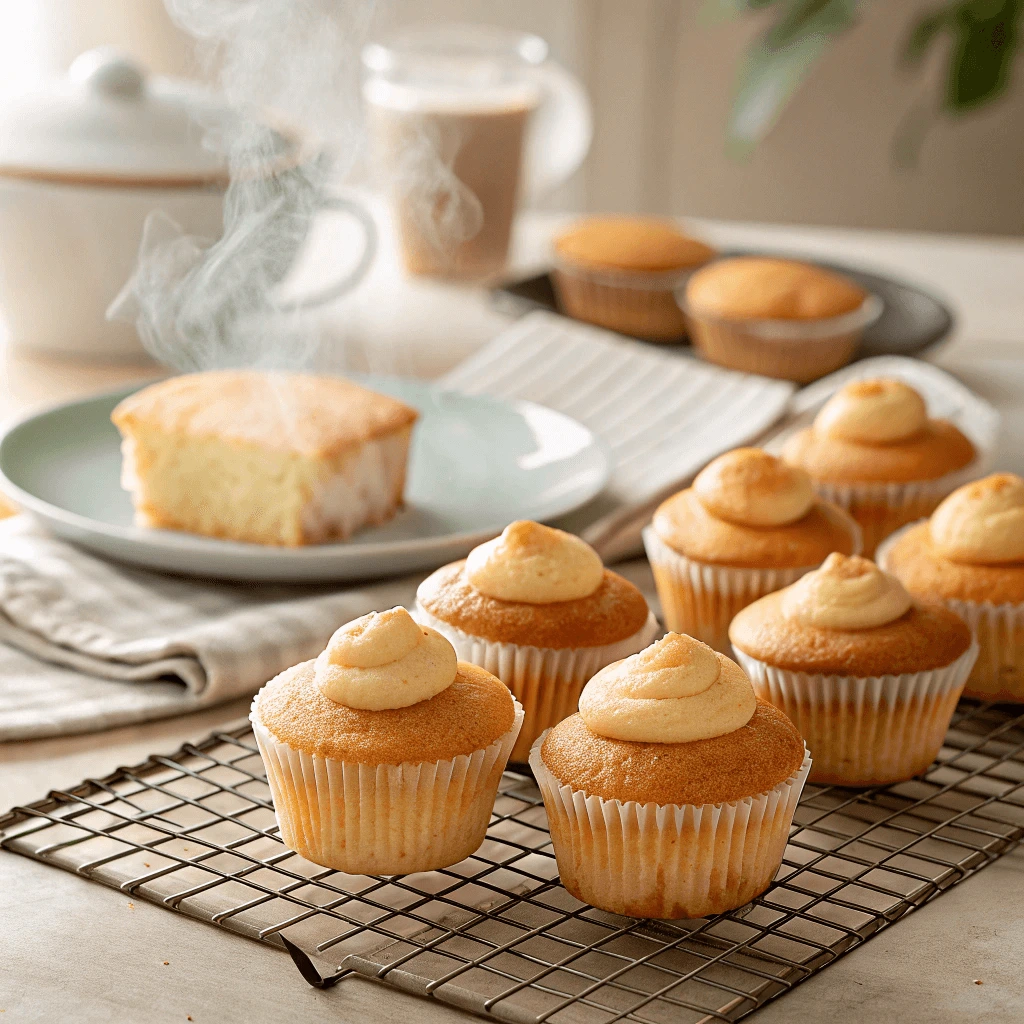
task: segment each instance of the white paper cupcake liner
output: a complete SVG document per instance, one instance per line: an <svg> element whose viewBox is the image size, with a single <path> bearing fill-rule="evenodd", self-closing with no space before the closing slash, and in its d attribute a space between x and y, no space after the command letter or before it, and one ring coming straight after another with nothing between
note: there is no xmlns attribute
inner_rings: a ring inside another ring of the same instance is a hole
<svg viewBox="0 0 1024 1024"><path fill-rule="evenodd" d="M459 659L484 668L503 681L522 705L525 716L522 729L511 754L511 761L526 763L533 742L539 734L577 711L579 697L585 684L602 668L645 649L663 631L652 612L639 632L615 643L591 648L552 649L490 641L471 635L432 615L417 602L411 613L422 624L438 631L452 643Z"/></svg>
<svg viewBox="0 0 1024 1024"><path fill-rule="evenodd" d="M454 864L473 854L484 840L500 779L523 721L523 710L516 701L513 727L487 747L444 761L390 765L367 765L334 760L296 750L275 738L258 718L258 693L249 714L272 794L283 843L313 863L351 874L390 875L432 870Z"/></svg>
<svg viewBox="0 0 1024 1024"><path fill-rule="evenodd" d="M688 634L727 656L732 653L728 632L731 621L741 610L761 597L790 585L816 567L748 569L714 565L694 560L678 553L659 538L649 525L642 534L646 552L652 567L665 625L669 630Z"/></svg>
<svg viewBox="0 0 1024 1024"><path fill-rule="evenodd" d="M907 524L929 516L950 493L969 482L987 474L991 464L991 452L979 451L978 455L967 467L933 480L902 483L859 483L839 484L814 481L814 487L818 495L846 510L860 525L862 532L863 555L873 558L879 545L886 537Z"/></svg>
<svg viewBox="0 0 1024 1024"><path fill-rule="evenodd" d="M955 707L979 651L975 641L968 650L947 667L915 673L869 677L811 674L780 669L736 650L736 657L751 680L757 695L786 713L815 756L811 782L855 786L887 784L912 778L930 767L943 743Z"/></svg>
<svg viewBox="0 0 1024 1024"><path fill-rule="evenodd" d="M975 602L956 599L941 599L944 605L961 616L971 627L979 648L978 658L969 676L963 692L964 696L990 701L1024 702L1024 604L1007 603ZM888 555L903 533L917 526L919 522L913 522L889 536L877 551L877 561L880 567L888 571Z"/></svg>
<svg viewBox="0 0 1024 1024"><path fill-rule="evenodd" d="M806 747L803 763L794 774L765 793L737 801L700 805L663 805L602 798L560 783L546 768L541 757L542 735L533 746L529 762L544 799L552 842L562 884L574 897L608 912L639 918L698 918L740 907L769 887L781 865L795 810L812 762Z"/></svg>

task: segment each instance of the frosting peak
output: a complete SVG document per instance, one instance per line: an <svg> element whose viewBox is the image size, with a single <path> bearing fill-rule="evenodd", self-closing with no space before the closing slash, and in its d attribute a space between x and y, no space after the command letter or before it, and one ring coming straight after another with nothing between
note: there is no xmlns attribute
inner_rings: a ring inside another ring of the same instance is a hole
<svg viewBox="0 0 1024 1024"><path fill-rule="evenodd" d="M600 586L604 577L604 568L600 557L586 542L571 534L530 521L516 521L509 525L500 536L473 549L467 558L465 571L470 584L481 593L500 600L533 604L547 604L590 597Z"/></svg>
<svg viewBox="0 0 1024 1024"><path fill-rule="evenodd" d="M783 615L809 626L845 630L868 629L884 625L897 619L908 611L912 603L911 597L895 577L883 571L867 558L831 553L819 569L808 573L782 591L781 606Z"/></svg>
<svg viewBox="0 0 1024 1024"><path fill-rule="evenodd" d="M1012 473L997 473L959 488L942 502L931 517L929 529L934 544L944 556L955 562L982 565L1024 561L1024 479Z"/></svg>
<svg viewBox="0 0 1024 1024"><path fill-rule="evenodd" d="M815 501L811 477L802 469L792 466L758 448L739 448L720 456L707 465L694 479L693 490L700 503L716 518L751 527L773 527L795 522L807 514Z"/></svg>
<svg viewBox="0 0 1024 1024"><path fill-rule="evenodd" d="M842 440L871 444L882 444L906 440L921 432L927 424L927 409L924 400L916 390L901 381L888 379L857 380L847 384L828 400L815 417L814 429L824 434Z"/></svg>
<svg viewBox="0 0 1024 1024"><path fill-rule="evenodd" d="M403 708L430 698L444 690L454 681L457 670L457 656L450 642L434 630L418 625L405 608L397 607L383 612L372 612L348 623L337 630L315 663L314 680L321 692L330 700L356 709L377 710Z"/></svg>
<svg viewBox="0 0 1024 1024"><path fill-rule="evenodd" d="M670 633L643 651L601 670L586 684L579 701L580 716L591 731L607 738L639 742L682 743L724 735L744 726L754 714L756 701L750 681L738 664L685 634Z"/></svg>

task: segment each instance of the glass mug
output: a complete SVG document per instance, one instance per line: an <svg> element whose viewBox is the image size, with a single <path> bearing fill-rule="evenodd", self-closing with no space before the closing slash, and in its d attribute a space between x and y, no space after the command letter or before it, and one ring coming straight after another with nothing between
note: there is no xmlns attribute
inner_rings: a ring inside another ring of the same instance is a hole
<svg viewBox="0 0 1024 1024"><path fill-rule="evenodd" d="M536 36L494 27L459 25L407 29L363 49L364 95L375 173L390 197L402 259L411 274L470 281L494 280L506 266L515 211L522 197L531 202L554 190L576 171L588 151L592 134L591 106L581 83L560 65L548 60L548 43Z"/></svg>

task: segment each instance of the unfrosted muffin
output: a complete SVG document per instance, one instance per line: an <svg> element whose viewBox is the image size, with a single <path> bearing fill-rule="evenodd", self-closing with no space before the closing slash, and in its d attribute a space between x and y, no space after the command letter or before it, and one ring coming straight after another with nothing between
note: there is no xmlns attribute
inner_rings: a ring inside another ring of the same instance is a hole
<svg viewBox="0 0 1024 1024"><path fill-rule="evenodd" d="M337 377L291 373L224 370L178 376L150 385L120 402L110 417L123 436L122 485L131 492L138 525L177 530L257 544L295 546L345 539L361 527L386 522L401 508L411 436L418 412L394 398L372 392Z"/></svg>
<svg viewBox="0 0 1024 1024"><path fill-rule="evenodd" d="M786 461L809 472L820 495L847 509L862 528L864 553L871 557L880 541L901 526L931 513L945 496L981 470L974 444L950 421L928 418L925 401L915 389L900 380L870 379L850 382L833 395L819 411L812 425L788 438L782 453Z"/></svg>
<svg viewBox="0 0 1024 1024"><path fill-rule="evenodd" d="M674 292L692 271L712 259L716 252L708 245L683 233L673 222L649 217L588 217L564 231L554 239L555 269L553 277L561 308L572 317L641 338L658 341L677 341L686 335L686 320L676 301Z"/></svg>
<svg viewBox="0 0 1024 1024"><path fill-rule="evenodd" d="M354 874L401 874L444 867L469 857L484 839L498 785L522 721L522 710L501 681L477 667L458 662L452 645L439 634L416 623L404 608L359 617L338 630L320 657L288 669L266 685L255 697L250 717L266 771L284 844L313 863Z"/></svg>
<svg viewBox="0 0 1024 1024"><path fill-rule="evenodd" d="M511 760L525 763L534 739L547 728L576 711L579 694L587 680L602 667L645 648L660 630L640 590L622 577L604 568L598 553L576 536L529 521L510 523L501 536L474 549L466 560L449 564L429 576L418 588L415 614L420 621L448 637L461 659L478 665L500 677L522 704L526 718Z"/></svg>
<svg viewBox="0 0 1024 1024"><path fill-rule="evenodd" d="M769 887L781 863L794 813L811 762L803 742L790 721L771 705L756 699L749 680L734 662L690 637L672 632L648 649L601 671L588 683L580 699L580 712L556 726L534 745L529 761L543 795L561 882L574 897L611 913L660 919L707 916L741 906Z"/></svg>
<svg viewBox="0 0 1024 1024"><path fill-rule="evenodd" d="M758 695L783 710L792 720L814 754L811 781L853 786L879 785L907 779L929 768L940 748L954 710L978 651L966 622L940 604L914 602L898 580L864 558L832 554L821 567L790 586L753 603L736 616L729 631L732 644Z"/></svg>
<svg viewBox="0 0 1024 1024"><path fill-rule="evenodd" d="M693 342L708 360L733 369L802 382L812 381L848 363L866 326L880 315L881 303L848 278L816 266L791 260L750 256L719 260L694 273L687 283L680 303L689 317Z"/></svg>
<svg viewBox="0 0 1024 1024"><path fill-rule="evenodd" d="M760 449L741 447L713 460L695 479L692 487L668 499L657 509L652 524L644 532L644 542L653 571L666 627L689 634L727 654L729 623L740 609L763 595L786 586L817 565L833 550L849 554L859 551L859 529L844 511L815 497L809 476Z"/></svg>
<svg viewBox="0 0 1024 1024"><path fill-rule="evenodd" d="M1024 702L1024 480L1011 473L998 473L961 487L943 501L928 521L910 525L888 539L879 550L879 564L899 578L910 593L924 600L939 601L963 617L973 628L979 647L978 657L965 688L965 695L982 699Z"/></svg>

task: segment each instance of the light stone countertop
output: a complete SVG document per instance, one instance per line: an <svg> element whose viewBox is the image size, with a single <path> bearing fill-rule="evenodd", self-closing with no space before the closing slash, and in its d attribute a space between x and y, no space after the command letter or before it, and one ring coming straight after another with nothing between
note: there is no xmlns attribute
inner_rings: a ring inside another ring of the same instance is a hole
<svg viewBox="0 0 1024 1024"><path fill-rule="evenodd" d="M441 1022L473 1019L462 1012L354 977L323 993L306 986L284 953L19 856L0 852L0 1022L184 1021L250 1024L352 1020ZM1024 851L1018 850L899 922L783 998L757 1012L758 1022L890 1021L911 1024L964 1020L1008 1022L1024 1021L1024 989L1018 980L1024 949ZM956 335L935 358L1000 408L1005 426L998 466L1024 473L1024 241L716 224L699 226L720 245L756 245L832 256L915 280L946 296L960 316ZM508 322L483 295L462 289L400 280L390 263L386 255L363 288L326 320L354 364L433 376L448 368ZM178 747L246 714L247 700L182 718L94 735L0 746L0 808L37 799L47 792ZM7 353L0 357L0 416L6 418L29 408L151 377L152 367L87 367ZM539 261L555 218L534 216L524 223L518 250L523 267ZM643 567L638 582L650 585Z"/></svg>

